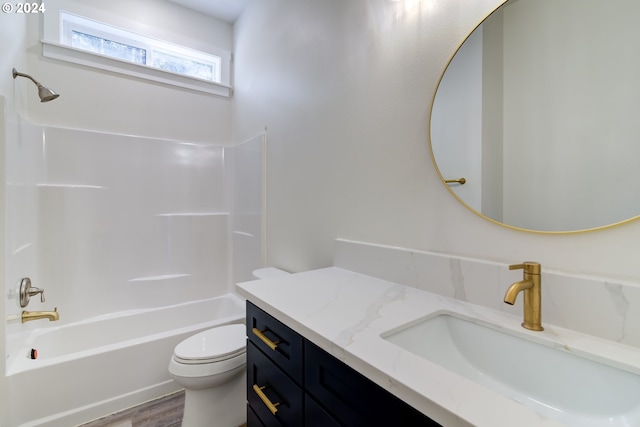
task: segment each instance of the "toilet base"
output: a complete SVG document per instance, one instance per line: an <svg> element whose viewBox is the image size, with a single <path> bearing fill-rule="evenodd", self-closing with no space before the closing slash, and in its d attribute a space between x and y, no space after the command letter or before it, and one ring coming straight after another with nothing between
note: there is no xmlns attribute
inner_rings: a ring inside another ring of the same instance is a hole
<svg viewBox="0 0 640 427"><path fill-rule="evenodd" d="M185 401L182 427L237 427L246 423L246 370L244 366L239 373L223 385L205 389L185 389Z"/></svg>

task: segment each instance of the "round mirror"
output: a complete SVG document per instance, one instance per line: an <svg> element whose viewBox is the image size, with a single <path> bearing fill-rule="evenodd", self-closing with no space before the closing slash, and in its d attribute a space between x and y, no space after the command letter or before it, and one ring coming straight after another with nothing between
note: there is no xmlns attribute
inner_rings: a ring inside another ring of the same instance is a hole
<svg viewBox="0 0 640 427"><path fill-rule="evenodd" d="M637 218L640 214L640 57L637 47L640 43L640 0L509 0L477 27L455 54L442 77L434 98L430 122L430 144L434 161L444 183L463 204L486 218L511 227L540 232L568 232L599 228Z"/></svg>

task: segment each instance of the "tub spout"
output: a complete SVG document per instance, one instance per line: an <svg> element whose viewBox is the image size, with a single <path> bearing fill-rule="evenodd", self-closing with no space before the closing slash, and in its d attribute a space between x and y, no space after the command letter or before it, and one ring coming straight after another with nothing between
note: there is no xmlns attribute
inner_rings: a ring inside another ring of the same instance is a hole
<svg viewBox="0 0 640 427"><path fill-rule="evenodd" d="M23 311L21 317L22 323L33 320L42 319L49 319L49 321L55 321L59 320L59 314L56 306L53 311Z"/></svg>

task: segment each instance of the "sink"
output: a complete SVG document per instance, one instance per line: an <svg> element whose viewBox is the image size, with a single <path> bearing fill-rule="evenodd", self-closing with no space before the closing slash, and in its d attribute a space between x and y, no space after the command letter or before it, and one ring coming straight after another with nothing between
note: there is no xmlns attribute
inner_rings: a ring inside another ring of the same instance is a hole
<svg viewBox="0 0 640 427"><path fill-rule="evenodd" d="M569 426L591 427L612 426L640 426L640 376L575 354L566 350L532 341L488 324L481 324L471 319L464 319L452 313L442 313L382 334L382 338L414 354L510 398L549 418L555 419Z"/></svg>

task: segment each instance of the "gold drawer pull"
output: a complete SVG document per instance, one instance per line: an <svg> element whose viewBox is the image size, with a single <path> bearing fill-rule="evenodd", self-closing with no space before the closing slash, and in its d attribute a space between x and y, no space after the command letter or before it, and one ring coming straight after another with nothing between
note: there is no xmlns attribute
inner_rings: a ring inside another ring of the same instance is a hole
<svg viewBox="0 0 640 427"><path fill-rule="evenodd" d="M265 331L261 331L256 328L252 328L252 332L270 348L270 349L275 351L279 342L280 341L275 341L275 342L271 340L263 333Z"/></svg>
<svg viewBox="0 0 640 427"><path fill-rule="evenodd" d="M254 391L274 416L278 411L277 406L281 405L280 404L279 402L275 403L272 403L264 393L262 390L267 386L264 386L260 387L256 384L255 383L252 387Z"/></svg>

